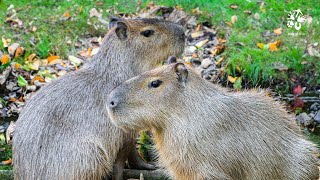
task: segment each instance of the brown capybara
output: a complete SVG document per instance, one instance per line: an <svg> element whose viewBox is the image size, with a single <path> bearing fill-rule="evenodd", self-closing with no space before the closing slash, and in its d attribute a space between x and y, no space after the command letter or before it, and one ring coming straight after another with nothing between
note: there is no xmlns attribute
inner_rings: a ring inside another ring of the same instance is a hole
<svg viewBox="0 0 320 180"><path fill-rule="evenodd" d="M84 180L101 179L111 175L114 170L114 179L121 179L123 167L128 155L134 147L135 132L125 133L120 129L112 125L105 108L107 96L115 86L130 78L154 67L170 55L174 54L178 55L182 53L184 48L184 31L182 27L174 23L156 19L117 19L113 18L110 23L111 28L104 38L101 48L97 55L79 70L68 74L43 87L27 102L18 119L13 139L13 158L15 179L28 180L34 179L55 180Z"/></svg>
<svg viewBox="0 0 320 180"><path fill-rule="evenodd" d="M236 180L275 180L284 179L297 180L318 179L317 159L310 151L315 149L312 143L306 140L294 129L289 128L293 125L293 118L285 111L283 107L265 94L252 91L238 92L229 92L224 88L213 84L203 79L183 63L174 63L142 74L127 81L113 90L108 98L108 111L112 121L116 125L125 130L134 129L149 129L154 133L155 142L159 155L159 162L167 169L174 179L181 180L204 180L221 179Z"/></svg>

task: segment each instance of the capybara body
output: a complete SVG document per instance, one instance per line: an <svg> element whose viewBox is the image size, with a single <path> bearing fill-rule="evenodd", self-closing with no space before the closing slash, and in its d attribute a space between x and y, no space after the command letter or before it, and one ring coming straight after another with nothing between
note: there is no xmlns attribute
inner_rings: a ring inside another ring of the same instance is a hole
<svg viewBox="0 0 320 180"><path fill-rule="evenodd" d="M170 22L154 19L133 19L129 20L119 19L114 19L110 22L111 28L104 39L100 51L92 59L79 70L66 75L41 88L26 104L17 121L13 142L13 158L15 179L28 180L34 179L67 180L101 179L112 174L114 162L118 172L115 179L121 179L121 171L127 156L129 147L134 141L134 132L126 133L112 125L107 115L105 99L113 88L129 78L151 69L172 54L181 54L184 47L184 32L181 26Z"/></svg>
<svg viewBox="0 0 320 180"><path fill-rule="evenodd" d="M294 124L292 116L287 113L282 106L264 93L252 91L238 92L229 92L224 88L206 81L194 73L192 69L181 63L174 63L142 74L125 82L113 90L109 96L108 111L113 123L125 130L132 129L151 129L154 135L156 148L159 154L159 163L166 167L173 178L179 180L223 179L234 180L274 180L284 179L297 180L318 179L317 159L310 151L315 150L314 145L306 140L299 134L299 130L291 128Z"/></svg>

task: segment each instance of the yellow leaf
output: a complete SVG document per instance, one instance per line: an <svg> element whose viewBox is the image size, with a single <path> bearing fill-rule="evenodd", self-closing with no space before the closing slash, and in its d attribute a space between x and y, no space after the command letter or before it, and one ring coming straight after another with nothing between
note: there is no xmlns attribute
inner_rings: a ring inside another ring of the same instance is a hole
<svg viewBox="0 0 320 180"><path fill-rule="evenodd" d="M21 65L19 63L15 63L15 69L19 69Z"/></svg>
<svg viewBox="0 0 320 180"><path fill-rule="evenodd" d="M278 29L274 29L274 33L277 35L283 34L282 33L282 28L276 28Z"/></svg>
<svg viewBox="0 0 320 180"><path fill-rule="evenodd" d="M278 40L272 43L269 43L269 50L272 51L277 51L279 46L280 46L281 42L281 40Z"/></svg>
<svg viewBox="0 0 320 180"><path fill-rule="evenodd" d="M278 49L276 45L276 43L269 43L269 50L272 51L277 51Z"/></svg>
<svg viewBox="0 0 320 180"><path fill-rule="evenodd" d="M50 56L47 58L48 62L48 63L53 62L51 61L61 58L58 56Z"/></svg>
<svg viewBox="0 0 320 180"><path fill-rule="evenodd" d="M229 82L233 83L239 78L237 77L228 76L228 81L231 81Z"/></svg>
<svg viewBox="0 0 320 180"><path fill-rule="evenodd" d="M3 64L7 64L9 62L10 58L8 55L4 54L3 55L1 59L1 63Z"/></svg>
<svg viewBox="0 0 320 180"><path fill-rule="evenodd" d="M67 11L66 11L63 16L69 18L71 16L69 12Z"/></svg>
<svg viewBox="0 0 320 180"><path fill-rule="evenodd" d="M265 48L264 47L264 44L262 43L258 43L257 46L261 49Z"/></svg>

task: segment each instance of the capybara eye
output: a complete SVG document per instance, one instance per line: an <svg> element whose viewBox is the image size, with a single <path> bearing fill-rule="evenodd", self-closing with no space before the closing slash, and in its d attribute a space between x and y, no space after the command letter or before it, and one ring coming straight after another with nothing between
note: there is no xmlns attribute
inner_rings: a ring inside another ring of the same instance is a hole
<svg viewBox="0 0 320 180"><path fill-rule="evenodd" d="M148 88L155 88L159 87L162 83L163 82L159 80L155 80L155 81L150 82L148 86L150 87Z"/></svg>
<svg viewBox="0 0 320 180"><path fill-rule="evenodd" d="M144 30L146 31L142 31L140 34L146 37L149 37L154 34L154 30Z"/></svg>

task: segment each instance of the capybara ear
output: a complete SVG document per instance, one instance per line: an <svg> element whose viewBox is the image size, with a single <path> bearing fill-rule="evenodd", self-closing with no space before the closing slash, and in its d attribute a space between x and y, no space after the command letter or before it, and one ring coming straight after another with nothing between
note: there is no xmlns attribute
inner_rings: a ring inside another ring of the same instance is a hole
<svg viewBox="0 0 320 180"><path fill-rule="evenodd" d="M177 63L174 65L174 69L176 74L178 78L178 81L184 86L185 86L187 81L188 75L188 71L186 67L183 63Z"/></svg>
<svg viewBox="0 0 320 180"><path fill-rule="evenodd" d="M177 58L174 56L169 56L167 62L167 64L172 64L177 62Z"/></svg>
<svg viewBox="0 0 320 180"><path fill-rule="evenodd" d="M116 25L116 23L120 21L120 18L116 17L117 16L113 16L111 17L110 18L109 25L109 29L110 29Z"/></svg>
<svg viewBox="0 0 320 180"><path fill-rule="evenodd" d="M116 34L120 40L126 40L127 38L127 31L128 27L127 26L124 22L120 21L119 20L116 24L116 26L117 26L115 31L116 33Z"/></svg>

